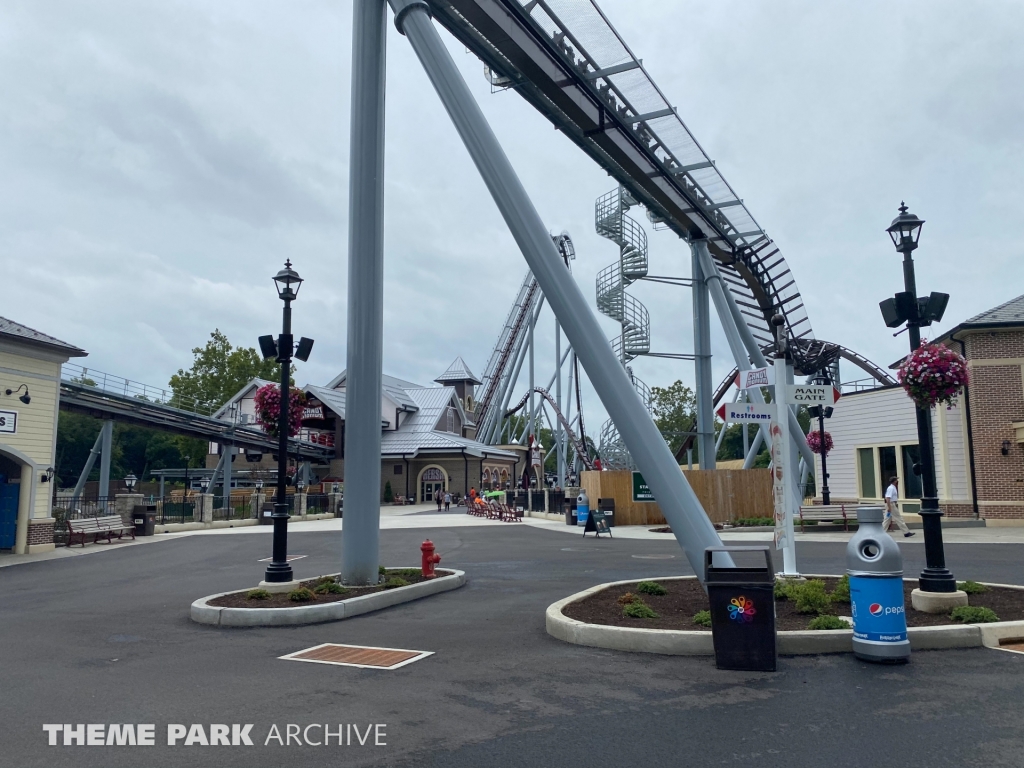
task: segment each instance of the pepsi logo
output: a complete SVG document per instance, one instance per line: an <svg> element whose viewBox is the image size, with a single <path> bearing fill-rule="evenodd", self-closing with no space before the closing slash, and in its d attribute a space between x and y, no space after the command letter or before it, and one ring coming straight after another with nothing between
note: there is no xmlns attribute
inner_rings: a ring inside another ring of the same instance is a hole
<svg viewBox="0 0 1024 768"><path fill-rule="evenodd" d="M883 605L876 603L874 603L869 606L869 613L873 616L880 616L883 612Z"/></svg>

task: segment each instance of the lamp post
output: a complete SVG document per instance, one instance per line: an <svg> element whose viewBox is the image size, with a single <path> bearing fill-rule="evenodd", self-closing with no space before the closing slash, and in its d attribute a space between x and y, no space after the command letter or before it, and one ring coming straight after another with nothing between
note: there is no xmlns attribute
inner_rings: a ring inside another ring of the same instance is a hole
<svg viewBox="0 0 1024 768"><path fill-rule="evenodd" d="M808 408L809 415L818 419L819 441L820 448L822 483L822 504L826 506L830 505L830 490L828 484L828 477L826 456L827 456L824 419L830 418L834 408L819 405ZM821 385L831 385L831 379L823 373L815 378L815 383Z"/></svg>
<svg viewBox="0 0 1024 768"><path fill-rule="evenodd" d="M907 206L901 202L899 213L887 230L897 251L903 255L904 292L881 303L883 317L889 327L897 327L906 321L911 353L921 346L921 328L941 319L948 298L946 294L932 293L930 297L919 299L917 295L915 271L912 253L917 247L924 221L908 211ZM922 477L921 514L927 565L918 578L921 591L947 593L956 592L955 577L945 566L941 519L943 514L939 508L935 475L931 417L930 410L915 403L920 462L913 470Z"/></svg>
<svg viewBox="0 0 1024 768"><path fill-rule="evenodd" d="M182 520L184 523L184 518L187 501L187 497L189 486L189 477L188 472L190 459L190 455L184 455L183 458L185 464L184 485L181 515L182 513Z"/></svg>
<svg viewBox="0 0 1024 768"><path fill-rule="evenodd" d="M138 479L132 472L124 478L124 482L126 487L129 494L133 493L136 484Z"/></svg>
<svg viewBox="0 0 1024 768"><path fill-rule="evenodd" d="M278 426L278 450L277 493L272 516L273 530L272 561L265 570L265 583L284 583L293 581L293 570L287 561L287 523L289 518L286 492L287 478L287 453L290 430L290 369L293 356L303 361L307 360L314 341L303 337L295 349L291 326L291 302L295 300L303 281L288 259L283 269L273 278L279 297L283 301L282 332L276 341L270 336L260 337L259 342L265 359L274 358L281 364L280 385L280 402Z"/></svg>

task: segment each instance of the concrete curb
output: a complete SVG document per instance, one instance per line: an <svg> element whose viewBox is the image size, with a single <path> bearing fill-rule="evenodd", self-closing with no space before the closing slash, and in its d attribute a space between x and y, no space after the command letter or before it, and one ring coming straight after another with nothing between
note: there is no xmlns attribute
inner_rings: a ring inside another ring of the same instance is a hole
<svg viewBox="0 0 1024 768"><path fill-rule="evenodd" d="M289 626L338 621L458 588L466 583L465 571L446 569L451 573L432 580L340 601L325 604L297 606L286 608L235 608L210 606L208 602L225 595L234 594L250 590L239 590L212 595L193 601L190 611L191 619L197 623L221 626L249 627L256 626Z"/></svg>
<svg viewBox="0 0 1024 768"><path fill-rule="evenodd" d="M606 589L646 580L669 581L694 579L694 576L684 576L628 580L604 583L575 594L554 603L547 608L545 618L546 630L552 637L573 644L631 652L694 656L712 656L714 652L711 631L662 630L620 627L583 623L561 613L566 606ZM933 650L975 647L999 647L1000 639L1024 636L1024 620L984 624L919 627L907 628L912 650ZM777 636L777 650L780 655L812 655L852 652L852 630L804 630L800 631L778 631ZM986 584L990 586L1007 587L1020 590L1024 588L1016 585ZM813 578L821 578L822 574L806 574Z"/></svg>

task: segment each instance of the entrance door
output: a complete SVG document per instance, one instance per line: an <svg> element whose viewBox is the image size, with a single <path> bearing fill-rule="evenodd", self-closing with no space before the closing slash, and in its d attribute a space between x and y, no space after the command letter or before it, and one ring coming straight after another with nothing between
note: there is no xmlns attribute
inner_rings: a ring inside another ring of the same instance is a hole
<svg viewBox="0 0 1024 768"><path fill-rule="evenodd" d="M8 549L13 548L15 544L20 484L1 483L0 488L0 549Z"/></svg>
<svg viewBox="0 0 1024 768"><path fill-rule="evenodd" d="M421 483L422 503L429 503L434 501L434 495L436 491L440 490L442 494L444 493L443 482L429 481L424 481Z"/></svg>

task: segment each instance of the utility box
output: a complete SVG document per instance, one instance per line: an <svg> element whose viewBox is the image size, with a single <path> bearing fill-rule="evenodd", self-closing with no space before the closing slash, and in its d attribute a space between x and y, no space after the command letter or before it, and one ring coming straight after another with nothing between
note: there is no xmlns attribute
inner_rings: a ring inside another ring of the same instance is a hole
<svg viewBox="0 0 1024 768"><path fill-rule="evenodd" d="M705 550L705 584L709 597L716 665L719 669L750 671L775 671L777 667L776 630L774 592L774 572L769 549L765 547L710 547Z"/></svg>
<svg viewBox="0 0 1024 768"><path fill-rule="evenodd" d="M153 536L155 533L155 520L157 513L157 508L156 504L133 505L132 520L135 527L135 536Z"/></svg>

